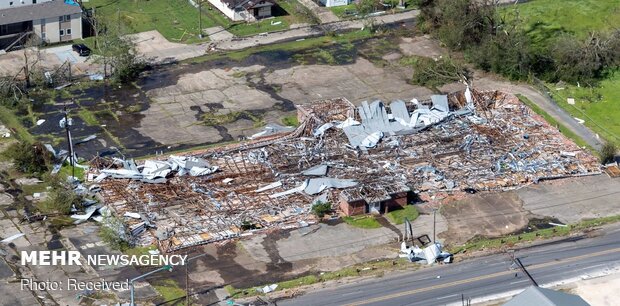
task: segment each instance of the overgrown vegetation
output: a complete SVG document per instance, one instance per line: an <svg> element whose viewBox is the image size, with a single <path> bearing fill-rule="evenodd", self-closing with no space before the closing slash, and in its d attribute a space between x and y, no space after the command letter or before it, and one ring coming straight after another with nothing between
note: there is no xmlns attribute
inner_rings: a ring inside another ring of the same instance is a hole
<svg viewBox="0 0 620 306"><path fill-rule="evenodd" d="M65 182L64 177L52 176L45 179L50 183L50 189L47 194L47 198L38 204L39 209L44 213L53 213L68 214L71 212L71 208L75 206L77 209L81 204L81 198L77 195L67 186L60 182Z"/></svg>
<svg viewBox="0 0 620 306"><path fill-rule="evenodd" d="M404 269L413 270L417 269L420 265L413 265L409 260L402 258L395 260L390 259L386 260L379 260L355 265L331 272L324 272L308 275L285 281L278 282L275 290L278 291L310 285L318 283L350 277L369 276L380 276L389 271ZM261 294L254 288L239 289L234 288L231 284L224 287L232 298L240 298L258 295Z"/></svg>
<svg viewBox="0 0 620 306"><path fill-rule="evenodd" d="M121 26L121 23L115 23L111 20L103 17L89 19L95 33L94 47L96 52L99 56L95 57L94 62L103 65L104 77L110 78L117 83L127 83L133 81L146 68L146 62L137 55L136 45L132 38L128 37L126 29Z"/></svg>
<svg viewBox="0 0 620 306"><path fill-rule="evenodd" d="M530 1L523 4L499 7L489 0L419 0L421 14L418 28L433 35L452 51L464 54L465 59L480 69L500 74L512 80L543 81L549 88L561 82L557 90L549 90L559 105L576 117L584 119L587 126L611 142L620 143L618 124L620 116L620 104L616 103L620 86L620 28L620 18L618 12L618 1L570 0L559 2L551 0ZM581 95L578 104L566 104L566 98Z"/></svg>
<svg viewBox="0 0 620 306"><path fill-rule="evenodd" d="M6 157L12 159L14 162L14 167L19 171L23 173L36 176L40 176L48 170L48 165L50 164L52 157L49 151L44 147L42 143L38 142L31 143L30 141L21 140L12 144L3 154Z"/></svg>
<svg viewBox="0 0 620 306"><path fill-rule="evenodd" d="M519 14L519 7L509 10L499 11L492 0L421 0L420 4L422 12L420 18L421 29L430 32L451 50L465 52L467 59L481 69L498 73L512 79L526 79L532 74L549 82L562 80L573 83L594 84L620 64L620 30L601 32L594 30L586 37L580 37L568 31L559 31L554 33L555 38L541 41L534 41L525 30Z"/></svg>
<svg viewBox="0 0 620 306"><path fill-rule="evenodd" d="M615 157L617 152L618 152L618 148L614 143L608 142L606 143L605 143L601 149L600 154L601 162L604 164L611 163L615 161Z"/></svg>
<svg viewBox="0 0 620 306"><path fill-rule="evenodd" d="M292 115L290 116L286 116L282 118L282 123L286 126L296 127L299 126L299 122L297 117L296 115Z"/></svg>
<svg viewBox="0 0 620 306"><path fill-rule="evenodd" d="M322 218L327 214L332 211L332 204L329 202L321 202L319 201L312 206L312 213L316 215L317 217Z"/></svg>
<svg viewBox="0 0 620 306"><path fill-rule="evenodd" d="M386 217L392 222L396 224L403 224L406 217L409 221L414 221L419 215L419 213L417 209L414 205L408 205L403 208L398 210L392 211L386 214Z"/></svg>
<svg viewBox="0 0 620 306"><path fill-rule="evenodd" d="M105 217L100 228L99 235L101 239L109 245L112 249L121 251L125 251L129 249L131 245L127 239L123 224L121 220L114 216L110 215Z"/></svg>

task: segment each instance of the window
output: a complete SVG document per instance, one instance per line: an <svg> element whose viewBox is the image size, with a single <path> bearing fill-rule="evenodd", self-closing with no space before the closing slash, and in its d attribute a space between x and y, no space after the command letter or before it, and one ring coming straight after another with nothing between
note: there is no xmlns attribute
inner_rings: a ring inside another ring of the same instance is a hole
<svg viewBox="0 0 620 306"><path fill-rule="evenodd" d="M46 38L46 33L44 32L41 33L41 37L44 41Z"/></svg>
<svg viewBox="0 0 620 306"><path fill-rule="evenodd" d="M69 28L67 29L66 30L66 35L71 35L71 31L72 32L70 28Z"/></svg>
<svg viewBox="0 0 620 306"><path fill-rule="evenodd" d="M64 16L59 16L59 22L63 22L63 20Z"/></svg>
<svg viewBox="0 0 620 306"><path fill-rule="evenodd" d="M13 2L9 2L9 6L13 6Z"/></svg>
<svg viewBox="0 0 620 306"><path fill-rule="evenodd" d="M64 18L65 16L65 21L70 21L71 19L71 15L65 15Z"/></svg>
<svg viewBox="0 0 620 306"><path fill-rule="evenodd" d="M64 36L65 34L65 33L64 29L60 29L60 33L59 31L60 36Z"/></svg>
<svg viewBox="0 0 620 306"><path fill-rule="evenodd" d="M41 19L41 25L44 26L46 25L46 19Z"/></svg>
<svg viewBox="0 0 620 306"><path fill-rule="evenodd" d="M36 4L37 2L37 0L32 0L32 4Z"/></svg>

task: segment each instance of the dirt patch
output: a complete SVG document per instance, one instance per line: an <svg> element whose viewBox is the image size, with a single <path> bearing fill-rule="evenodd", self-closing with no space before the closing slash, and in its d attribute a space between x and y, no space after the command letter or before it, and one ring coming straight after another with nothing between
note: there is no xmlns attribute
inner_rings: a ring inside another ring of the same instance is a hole
<svg viewBox="0 0 620 306"><path fill-rule="evenodd" d="M508 234L524 228L528 225L530 213L523 209L523 204L515 192L504 192L503 193L487 194L479 194L473 195L462 200L453 202L443 206L440 211L446 219L448 223L448 231L440 234L439 237L445 239L448 243L459 244L464 243L475 236L496 237Z"/></svg>

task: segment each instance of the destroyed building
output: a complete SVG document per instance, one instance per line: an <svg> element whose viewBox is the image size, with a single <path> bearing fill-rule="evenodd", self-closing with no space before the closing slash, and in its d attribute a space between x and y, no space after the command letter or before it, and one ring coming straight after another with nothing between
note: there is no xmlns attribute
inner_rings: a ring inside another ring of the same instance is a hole
<svg viewBox="0 0 620 306"><path fill-rule="evenodd" d="M311 213L312 205L319 202L330 203L345 215L386 212L407 205L415 195L471 189L489 191L515 188L544 179L600 173L596 159L563 136L513 96L498 92L480 92L468 90L447 95L437 95L426 101L395 101L387 105L380 101L363 102L358 108L344 98L325 100L298 107L299 127L292 131L273 129L274 133L263 133L249 141L192 153L187 156L171 156L166 159L144 161L138 165L130 161L98 160L91 175L101 188L100 196L112 211L123 220L140 245L157 243L162 251L169 252L192 246L251 234L259 230L299 228L317 221Z"/></svg>

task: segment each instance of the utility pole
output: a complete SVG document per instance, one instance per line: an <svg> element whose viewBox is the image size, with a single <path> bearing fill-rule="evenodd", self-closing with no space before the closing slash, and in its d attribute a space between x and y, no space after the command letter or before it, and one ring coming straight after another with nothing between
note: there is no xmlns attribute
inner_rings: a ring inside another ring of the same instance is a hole
<svg viewBox="0 0 620 306"><path fill-rule="evenodd" d="M198 0L199 8L198 10L199 14L199 33L198 37L201 39L203 38L202 27L202 4L203 0Z"/></svg>
<svg viewBox="0 0 620 306"><path fill-rule="evenodd" d="M433 244L437 243L436 242L436 215L437 209L433 209Z"/></svg>
<svg viewBox="0 0 620 306"><path fill-rule="evenodd" d="M190 301L189 282L189 271L188 273L189 260L185 265L185 276L186 294L186 306L190 306ZM186 257L188 257L188 252L186 252Z"/></svg>
<svg viewBox="0 0 620 306"><path fill-rule="evenodd" d="M515 258L514 261L522 271L530 280L533 284L534 286L539 287L538 283L536 282L526 269L522 263L519 258Z"/></svg>
<svg viewBox="0 0 620 306"><path fill-rule="evenodd" d="M72 177L76 178L75 177L75 163L74 156L73 147L70 130L69 128L70 124L67 107L66 105L66 101L65 100L64 107L64 127L66 131L67 143L68 143L69 159L70 164L72 167ZM74 103L73 99L72 101L72 105Z"/></svg>

